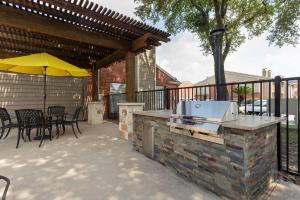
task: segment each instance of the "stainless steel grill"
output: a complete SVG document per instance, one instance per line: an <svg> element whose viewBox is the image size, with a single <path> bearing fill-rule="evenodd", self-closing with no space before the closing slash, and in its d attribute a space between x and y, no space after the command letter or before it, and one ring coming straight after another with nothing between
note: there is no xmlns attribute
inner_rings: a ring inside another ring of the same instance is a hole
<svg viewBox="0 0 300 200"><path fill-rule="evenodd" d="M191 133L198 132L209 134L219 134L220 127L223 122L236 120L238 116L238 108L237 103L228 101L180 101L177 106L176 113L171 116L170 121L170 127L180 129L188 129Z"/></svg>

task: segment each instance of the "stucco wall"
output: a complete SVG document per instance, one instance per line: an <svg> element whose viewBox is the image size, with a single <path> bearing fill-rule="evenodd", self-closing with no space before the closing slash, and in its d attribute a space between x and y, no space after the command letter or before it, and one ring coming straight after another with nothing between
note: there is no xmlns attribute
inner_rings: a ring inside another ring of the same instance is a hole
<svg viewBox="0 0 300 200"><path fill-rule="evenodd" d="M14 110L17 109L31 108L34 109L43 109L43 76L26 75L20 74L4 73L0 73L0 99L1 107L6 107L12 116L15 116ZM61 105L65 106L68 113L72 114L77 106L82 106L84 102L84 94L86 90L84 80L83 78L59 77L53 77L47 76L47 106L52 105Z"/></svg>
<svg viewBox="0 0 300 200"><path fill-rule="evenodd" d="M144 52L137 55L136 58L136 91L141 91L154 90L156 85L156 51L154 47L152 50L148 50Z"/></svg>

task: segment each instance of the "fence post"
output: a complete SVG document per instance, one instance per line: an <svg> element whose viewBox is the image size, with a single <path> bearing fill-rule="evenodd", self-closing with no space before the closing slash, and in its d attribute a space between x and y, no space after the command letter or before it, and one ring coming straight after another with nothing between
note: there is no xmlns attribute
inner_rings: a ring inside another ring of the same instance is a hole
<svg viewBox="0 0 300 200"><path fill-rule="evenodd" d="M110 107L109 109L110 105L110 96L108 93L106 100L108 102L106 104L107 108L106 106L107 110L107 116L109 120L110 118Z"/></svg>
<svg viewBox="0 0 300 200"><path fill-rule="evenodd" d="M171 108L171 100L170 89L167 89L168 105L168 110L172 109Z"/></svg>
<svg viewBox="0 0 300 200"><path fill-rule="evenodd" d="M167 88L164 88L163 92L164 96L163 94L164 98L163 97L164 108L165 110L169 109L170 106L169 101L169 92Z"/></svg>
<svg viewBox="0 0 300 200"><path fill-rule="evenodd" d="M281 78L280 76L276 76L275 79L275 117L281 117L280 105L281 103ZM277 125L277 152L278 170L280 170L282 169L281 154L281 127L280 123L278 124Z"/></svg>

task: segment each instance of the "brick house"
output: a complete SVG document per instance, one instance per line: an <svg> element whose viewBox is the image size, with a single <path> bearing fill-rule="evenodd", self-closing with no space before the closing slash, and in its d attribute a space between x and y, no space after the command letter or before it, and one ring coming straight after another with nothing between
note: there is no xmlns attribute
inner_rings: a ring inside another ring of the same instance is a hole
<svg viewBox="0 0 300 200"><path fill-rule="evenodd" d="M116 63L106 68L101 68L99 71L99 93L104 95L105 97L109 94L116 93L121 93L125 92L125 63L123 60L122 62ZM156 65L156 85L157 89L166 88L178 88L180 84L180 83L177 79L162 68L160 66ZM116 88L119 84L119 91L118 88ZM115 88L114 85L113 84L115 84Z"/></svg>
<svg viewBox="0 0 300 200"><path fill-rule="evenodd" d="M193 89L192 87L194 86L192 82L188 81L183 81L179 86L179 88L186 88L184 89L183 89L179 91L178 90L178 95L179 99L182 99L189 100L193 99Z"/></svg>
<svg viewBox="0 0 300 200"><path fill-rule="evenodd" d="M225 76L227 84L228 83L246 82L253 81L266 80L273 79L271 71L266 68L262 68L262 76L243 73L229 71L225 71ZM262 99L269 99L269 83L263 83L261 87L259 83L254 83L254 99L260 99L260 92L262 88ZM288 88L288 98L293 99L297 98L297 85L296 81L290 81ZM215 80L214 76L211 76L206 78L206 79L195 84L195 86L200 86L213 85L215 84ZM206 98L210 98L210 97L214 99L216 96L216 90L215 86L206 87L206 95L207 94ZM230 100L233 96L233 98L237 98L237 94L235 94L233 90L238 86L236 85L228 85L227 88ZM282 82L281 87L281 98L285 98L287 94L286 91L286 82ZM275 87L273 83L271 85L271 98L273 99L275 96ZM247 99L252 99L252 93L247 94ZM246 86L252 89L252 84L248 84ZM205 88L202 88L202 95L205 93L204 91ZM204 98L204 96L196 96L199 98ZM244 87L244 84L239 86Z"/></svg>
<svg viewBox="0 0 300 200"><path fill-rule="evenodd" d="M169 89L178 88L181 83L173 76L166 71L158 65L156 65L156 87L159 88L167 88Z"/></svg>
<svg viewBox="0 0 300 200"><path fill-rule="evenodd" d="M225 71L225 76L227 84L228 83L233 83L244 82L255 81L272 79L271 72L271 71L264 68L262 71L262 76L249 74L230 71ZM206 97L202 96L198 96L198 98L213 98L213 100L216 96L216 90L215 86L210 86L212 87L202 88L202 95L204 92L207 96ZM195 84L195 86L199 86L214 85L215 83L215 76L211 76L206 78L206 79ZM228 85L227 87L229 98L230 100L233 96L233 98L237 98L237 94L235 92L234 94L234 89L238 86L236 85ZM269 95L268 90L269 92L269 84L267 83L263 83L262 86L262 97L263 99L267 99ZM260 94L261 88L260 84L254 84L254 96L255 100L260 98ZM247 94L247 99L251 99L252 97L252 92L251 94ZM252 88L252 84L247 84L246 87ZM240 87L244 87L244 85L240 85ZM206 92L204 91L203 90L206 90Z"/></svg>

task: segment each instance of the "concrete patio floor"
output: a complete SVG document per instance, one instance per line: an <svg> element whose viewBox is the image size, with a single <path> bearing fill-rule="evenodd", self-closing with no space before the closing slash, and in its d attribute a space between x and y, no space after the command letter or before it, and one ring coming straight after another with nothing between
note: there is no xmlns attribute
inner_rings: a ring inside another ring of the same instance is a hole
<svg viewBox="0 0 300 200"><path fill-rule="evenodd" d="M213 194L190 183L178 177L160 164L151 160L132 150L130 143L117 138L118 129L117 125L106 121L103 125L91 126L84 123L80 124L83 134L76 139L69 128L61 138L45 142L42 148L38 148L38 142L34 141L30 143L21 143L19 149L15 149L16 139L16 132L14 132L5 140L0 142L0 174L7 176L12 180L7 199L12 200L95 200L103 199L112 200L135 200L139 199L144 200L150 199L159 200L218 200L219 198ZM276 200L286 199L291 200L300 198L300 187L287 182L279 181L276 188L269 199Z"/></svg>

